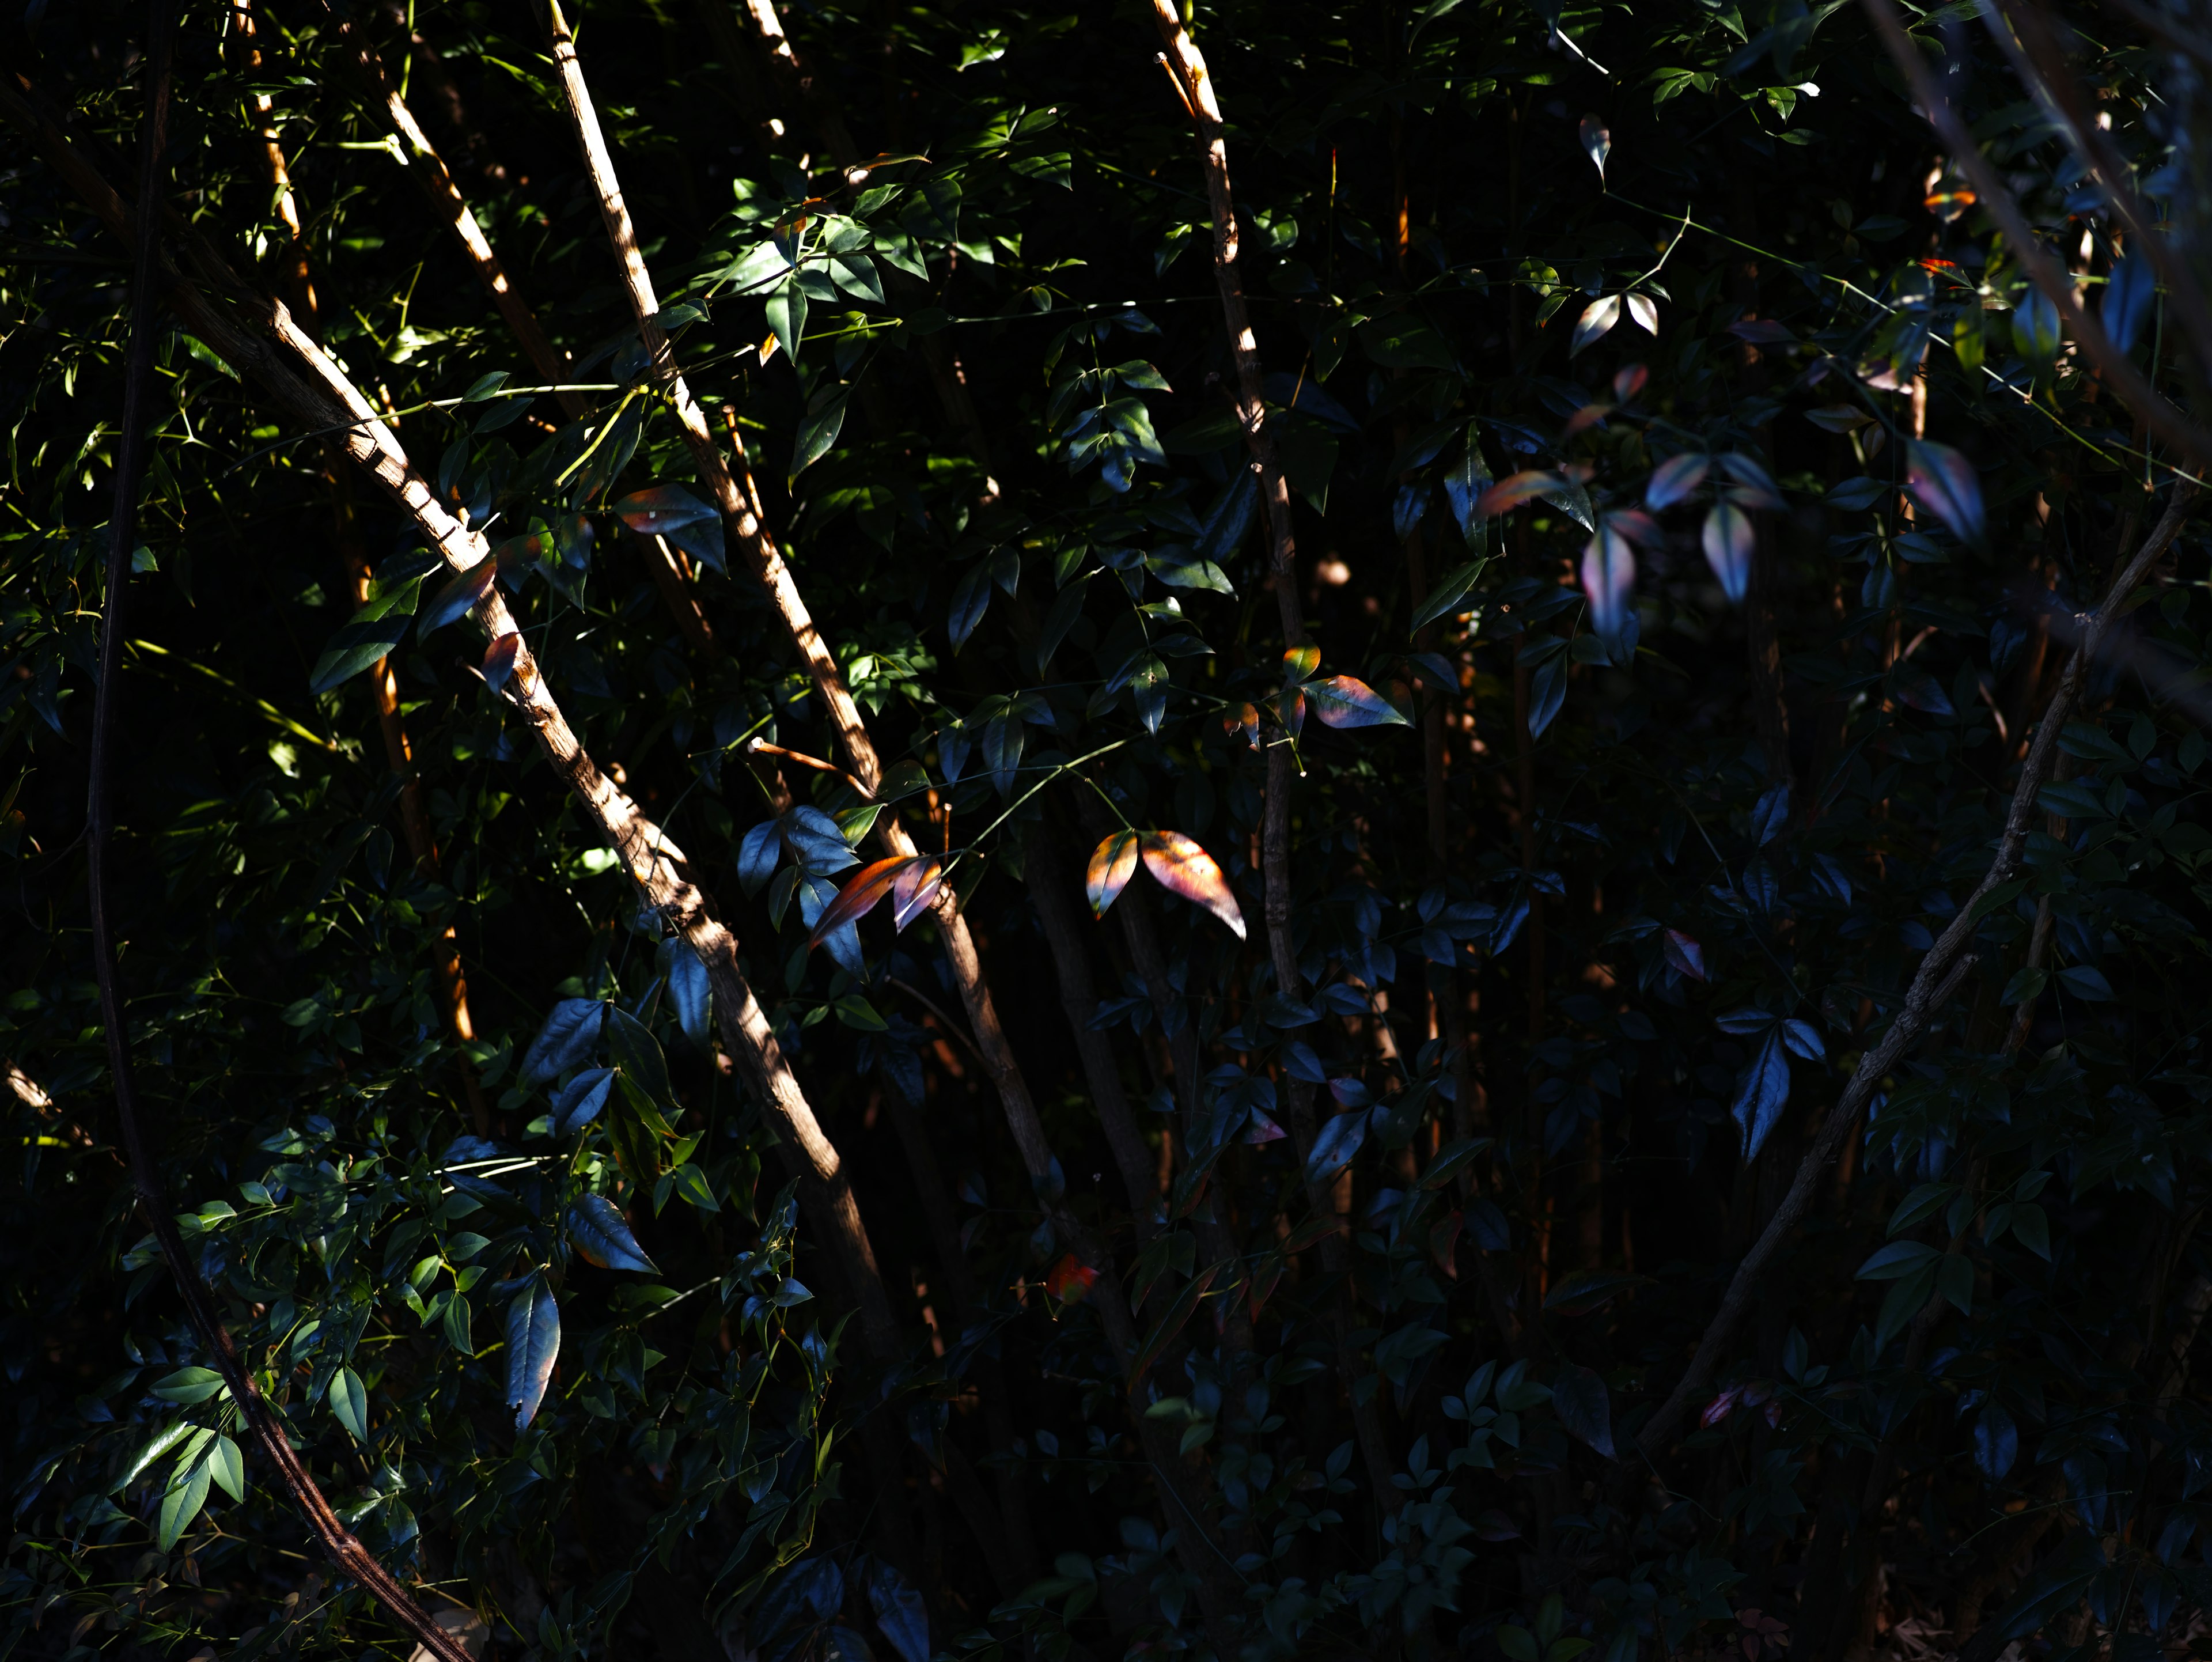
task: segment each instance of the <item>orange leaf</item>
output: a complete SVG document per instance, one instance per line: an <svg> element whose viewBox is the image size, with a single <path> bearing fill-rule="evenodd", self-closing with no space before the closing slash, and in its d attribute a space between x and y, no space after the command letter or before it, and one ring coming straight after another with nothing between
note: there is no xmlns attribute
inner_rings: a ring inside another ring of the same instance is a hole
<svg viewBox="0 0 2212 1662"><path fill-rule="evenodd" d="M1251 747L1255 750L1261 749L1259 733L1259 712L1252 703L1246 703L1224 714L1223 717L1224 732L1233 734L1242 728Z"/></svg>
<svg viewBox="0 0 2212 1662"><path fill-rule="evenodd" d="M1134 873L1138 856L1138 837L1133 832L1124 831L1109 835L1097 846L1089 861L1086 874L1086 892L1096 916L1101 916L1111 906Z"/></svg>
<svg viewBox="0 0 2212 1662"><path fill-rule="evenodd" d="M836 899L823 908L807 941L810 948L839 927L857 921L890 892L895 881L908 866L919 863L919 856L889 857L862 867L842 889Z"/></svg>
<svg viewBox="0 0 2212 1662"><path fill-rule="evenodd" d="M1320 649L1310 642L1289 648L1285 652L1283 660L1287 679L1302 681L1310 677L1318 667L1321 657Z"/></svg>
<svg viewBox="0 0 2212 1662"><path fill-rule="evenodd" d="M1474 511L1478 516L1487 517L1504 514L1547 492L1562 489L1563 481L1559 474L1547 471L1534 470L1520 472L1488 487L1477 500Z"/></svg>
<svg viewBox="0 0 2212 1662"><path fill-rule="evenodd" d="M1155 879L1170 891L1206 908L1234 931L1240 940L1246 938L1245 923L1222 868L1197 842L1178 831L1148 832L1141 840L1144 861Z"/></svg>
<svg viewBox="0 0 2212 1662"><path fill-rule="evenodd" d="M932 904L942 886L943 861L934 857L922 857L896 874L892 886L895 929L902 931Z"/></svg>

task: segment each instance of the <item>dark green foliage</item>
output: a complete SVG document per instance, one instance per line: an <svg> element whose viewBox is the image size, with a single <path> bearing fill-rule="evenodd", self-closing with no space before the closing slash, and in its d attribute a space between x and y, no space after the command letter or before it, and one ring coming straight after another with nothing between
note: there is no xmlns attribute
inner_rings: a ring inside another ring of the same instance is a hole
<svg viewBox="0 0 2212 1662"><path fill-rule="evenodd" d="M1292 505L1307 640L1276 624L1259 489L1237 431L1203 174L1138 7L855 9L834 1L783 17L810 78L802 92L731 0L604 0L583 11L580 46L688 385L749 459L767 520L887 769L876 803L842 774L823 700L690 458L633 326L546 55L522 0L421 0L351 13L567 357L563 391L543 385L304 0L258 0L258 67L228 7L185 6L172 142L173 205L288 304L387 415L418 470L498 557L452 578L370 483L163 314L160 399L123 678L117 908L132 1048L184 1232L249 1364L348 1525L432 1602L479 1615L503 1659L1437 1655L1617 1662L1690 1652L1799 1662L2013 1641L2063 1662L2144 1662L2198 1621L2212 1427L2195 1394L2211 1196L2204 540L2185 529L2065 725L2025 859L1980 907L1975 965L1883 1082L1678 1438L1638 1441L1918 963L1989 866L2077 616L2096 605L2172 486L2174 461L2144 447L1950 173L1856 6L1198 7L1228 125L1243 277ZM0 837L11 861L3 1055L18 1165L0 1187L9 1544L0 1654L257 1660L405 1642L358 1590L332 1584L260 1465L146 1232L123 1171L84 906L86 737L129 266L61 173L14 127L0 180ZM573 807L467 618L495 580L600 766L740 941L749 984L851 1176L907 1352L875 1365L703 971ZM2061 132L2023 90L1985 26L1959 7L1921 21L1956 100L2106 327L2178 400L2179 325ZM9 19L8 56L114 181L139 122L136 12L104 0ZM2143 188L2185 226L2199 94L2162 53L2100 14L2077 63ZM940 875L969 918L1055 1160L1034 1186L927 909ZM1293 746L1290 893L1261 871L1267 751ZM301 288L260 130L279 133L304 224ZM881 815L902 814L927 859L865 867ZM1085 1263L1048 1209L1063 1202L1112 1255ZM1099 1306L1126 1298L1135 1355L1116 1357ZM1165 1446L1200 1514L1155 1482L1146 1450ZM456 951L474 1034L456 1036L446 966ZM410 780L379 731L384 663ZM1270 907L1302 984L1279 983Z"/></svg>

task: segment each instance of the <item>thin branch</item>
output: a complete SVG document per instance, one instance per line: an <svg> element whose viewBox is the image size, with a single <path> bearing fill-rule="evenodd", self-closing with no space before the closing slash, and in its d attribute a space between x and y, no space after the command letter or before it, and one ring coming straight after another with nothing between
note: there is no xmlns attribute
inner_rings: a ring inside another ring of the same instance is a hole
<svg viewBox="0 0 2212 1662"><path fill-rule="evenodd" d="M2119 398L2154 431L2199 466L2212 465L2212 435L2191 422L2154 387L2081 304L2068 271L2045 251L1999 174L1983 154L1965 122L1943 95L1897 16L1892 0L1864 0L1865 9L1904 76L1914 100L1973 184L1979 204L1990 213L2025 271L2065 320L2075 338Z"/></svg>
<svg viewBox="0 0 2212 1662"><path fill-rule="evenodd" d="M518 640L508 695L533 729L543 753L617 853L651 910L672 933L681 934L706 965L726 1048L742 1071L746 1088L777 1123L784 1160L801 1182L802 1199L849 1285L870 1351L886 1359L901 1354L898 1330L840 1156L823 1130L738 966L736 941L688 878L681 858L601 773L564 719L496 585L492 585L472 614L490 641ZM415 469L397 439L344 373L299 326L285 307L264 295L243 295L252 326L174 271L164 271L167 299L188 328L240 373L259 383L288 413L310 425L343 429L342 444L405 511L451 572L469 571L490 556L487 540L454 518ZM29 130L60 173L125 246L139 246L121 198L29 99L0 81L0 113ZM204 244L194 250L201 263L234 285L227 261Z"/></svg>
<svg viewBox="0 0 2212 1662"><path fill-rule="evenodd" d="M1173 82L1193 120L1212 213L1217 290L1238 375L1234 401L1267 521L1270 568L1285 650L1300 644L1304 637L1288 489L1266 418L1263 373L1241 282L1240 243L1226 155L1223 115L1203 57L1184 27L1173 0L1153 0L1155 21ZM1279 993L1296 1002L1304 989L1291 930L1291 801L1297 764L1290 745L1269 747L1262 831L1262 866L1268 941ZM1379 1516L1395 1516L1407 1498L1389 1481L1395 1467L1373 1397L1353 1403L1354 1427ZM1302 1172L1305 1171L1319 1128L1312 1083L1286 1080L1285 1095ZM1351 1378L1350 1318L1340 1296L1329 1303L1340 1365ZM1350 1260L1342 1238L1332 1233L1319 1244L1326 1274L1340 1286ZM1334 1212L1329 1187L1308 1175L1306 1190L1316 1214Z"/></svg>
<svg viewBox="0 0 2212 1662"><path fill-rule="evenodd" d="M342 44L352 50L356 65L409 151L408 170L464 247L480 280L525 352L546 381L557 386L568 379L568 366L563 355L553 346L531 307L522 300L441 156L386 76L380 57L366 38L326 0L320 2ZM575 391L557 389L556 396L571 419L583 417L589 407Z"/></svg>
<svg viewBox="0 0 2212 1662"><path fill-rule="evenodd" d="M1647 1458L1656 1458L1719 1365L1723 1349L1753 1300L1759 1275L1809 1208L1821 1175L1840 1152L1875 1090L1899 1062L1977 960L1967 950L1984 898L2011 877L2019 866L2038 792L2048 774L2085 673L2119 608L2175 539L2200 495L2196 485L2180 482L2148 539L2114 578L2099 609L2086 623L2081 646L2069 661L2022 764L1995 857L1981 880L1922 960L1899 1013L1879 1043L1864 1052L1768 1224L1739 1264L1687 1369L1670 1396L1639 1433L1638 1442Z"/></svg>
<svg viewBox="0 0 2212 1662"><path fill-rule="evenodd" d="M111 517L89 771L88 896L96 978L118 1122L139 1205L177 1283L190 1318L255 1443L274 1466L299 1510L339 1571L360 1582L440 1662L470 1662L464 1647L434 1622L378 1559L346 1530L309 1474L237 1351L212 1290L181 1239L139 1110L107 881L114 827L112 786L125 612L140 490L148 454L147 423L155 348L164 149L177 10L175 0L156 0L149 26L149 98L143 133L133 248L132 294L124 399Z"/></svg>

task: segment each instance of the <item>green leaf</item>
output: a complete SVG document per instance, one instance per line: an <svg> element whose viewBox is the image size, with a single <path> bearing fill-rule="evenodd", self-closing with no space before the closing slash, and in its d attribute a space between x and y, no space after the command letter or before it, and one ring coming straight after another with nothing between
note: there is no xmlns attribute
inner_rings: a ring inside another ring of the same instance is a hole
<svg viewBox="0 0 2212 1662"><path fill-rule="evenodd" d="M1444 577L1415 610L1408 627L1409 638L1439 617L1462 610L1462 603L1471 594L1488 562L1487 556L1459 565Z"/></svg>
<svg viewBox="0 0 2212 1662"><path fill-rule="evenodd" d="M862 1032L878 1032L889 1031L888 1025L866 998L858 994L848 994L837 999L834 1005L835 1013L842 1024Z"/></svg>
<svg viewBox="0 0 2212 1662"><path fill-rule="evenodd" d="M607 1035L611 1059L625 1077L656 1104L670 1101L670 1082L665 1056L656 1037L637 1019L618 1007L610 1006L607 1011Z"/></svg>
<svg viewBox="0 0 2212 1662"><path fill-rule="evenodd" d="M366 1444L368 1440L368 1405L366 1390L358 1375L349 1367L341 1367L331 1375L326 1399L333 1415L357 1443Z"/></svg>
<svg viewBox="0 0 2212 1662"><path fill-rule="evenodd" d="M676 1167L668 1174L676 1192L695 1208L708 1212L720 1212L720 1204L702 1167L695 1164L686 1164Z"/></svg>
<svg viewBox="0 0 2212 1662"><path fill-rule="evenodd" d="M1878 1353L1918 1314L1936 1290L1939 1262L1944 1255L1926 1248L1927 1255L1918 1267L1895 1281L1881 1307L1876 1324L1875 1347Z"/></svg>
<svg viewBox="0 0 2212 1662"><path fill-rule="evenodd" d="M172 1549L203 1509L210 1486L211 1472L206 1462L195 1463L188 1475L165 1492L157 1513L156 1549L165 1554Z"/></svg>
<svg viewBox="0 0 2212 1662"><path fill-rule="evenodd" d="M1169 545L1146 557L1146 566L1165 586L1175 588L1210 591L1232 596L1237 593L1225 573L1214 562L1197 556L1180 545Z"/></svg>
<svg viewBox="0 0 2212 1662"><path fill-rule="evenodd" d="M786 356L795 365L804 335L809 303L805 291L795 277L766 302L767 321Z"/></svg>
<svg viewBox="0 0 2212 1662"><path fill-rule="evenodd" d="M214 1440L207 1456L207 1468L216 1482L235 1501L243 1502L245 1496L245 1469L242 1452L230 1436L219 1434Z"/></svg>
<svg viewBox="0 0 2212 1662"><path fill-rule="evenodd" d="M2040 1204L2023 1200L2014 1204L2011 1220L2012 1233L2021 1244L2048 1262L2051 1257L2048 1215Z"/></svg>
<svg viewBox="0 0 2212 1662"><path fill-rule="evenodd" d="M121 1480L116 1483L111 1492L119 1493L127 1489L137 1481L149 1467L199 1429L187 1421L179 1421L161 1430L142 1448Z"/></svg>
<svg viewBox="0 0 2212 1662"><path fill-rule="evenodd" d="M1535 1640L1526 1628L1514 1624L1503 1624L1494 1630L1493 1636L1498 1647L1511 1662L1539 1662L1540 1653Z"/></svg>
<svg viewBox="0 0 2212 1662"><path fill-rule="evenodd" d="M799 428L795 441L787 484L794 483L799 474L833 447L841 432L848 405L849 389L839 385L815 396Z"/></svg>
<svg viewBox="0 0 2212 1662"><path fill-rule="evenodd" d="M1861 1280L1894 1280L1916 1275L1941 1255L1936 1248L1922 1242L1905 1241L1893 1243L1873 1253L1859 1268L1855 1275Z"/></svg>
<svg viewBox="0 0 2212 1662"><path fill-rule="evenodd" d="M1917 1186L1899 1205L1891 1217L1886 1233L1894 1236L1923 1221L1942 1208L1958 1190L1958 1184L1947 1183L1929 1183Z"/></svg>
<svg viewBox="0 0 2212 1662"><path fill-rule="evenodd" d="M196 1404L211 1398L225 1390L222 1375L212 1370L198 1367L187 1367L167 1375L152 1388L151 1394L161 1400L181 1405Z"/></svg>

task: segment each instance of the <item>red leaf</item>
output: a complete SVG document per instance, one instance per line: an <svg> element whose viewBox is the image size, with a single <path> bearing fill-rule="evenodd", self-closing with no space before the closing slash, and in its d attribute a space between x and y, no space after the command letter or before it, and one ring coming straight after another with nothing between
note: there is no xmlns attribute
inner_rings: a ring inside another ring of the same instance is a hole
<svg viewBox="0 0 2212 1662"><path fill-rule="evenodd" d="M934 857L921 857L896 876L892 887L895 928L901 932L932 904L943 884L943 861Z"/></svg>
<svg viewBox="0 0 2212 1662"><path fill-rule="evenodd" d="M1407 719L1369 686L1354 678L1340 675L1306 683L1300 690L1310 702L1314 714L1326 725L1338 729L1381 725L1409 725Z"/></svg>
<svg viewBox="0 0 2212 1662"><path fill-rule="evenodd" d="M523 639L520 634L509 633L492 642L482 661L481 671L488 687L495 692L501 691L514 673L523 651Z"/></svg>
<svg viewBox="0 0 2212 1662"><path fill-rule="evenodd" d="M1136 870L1139 838L1134 832L1124 831L1110 834L1098 845L1089 861L1086 874L1086 892L1095 915L1101 916L1111 906Z"/></svg>
<svg viewBox="0 0 2212 1662"><path fill-rule="evenodd" d="M1565 482L1558 473L1540 470L1520 472L1490 486L1477 500L1474 511L1478 516L1487 517L1504 514L1549 491L1562 490Z"/></svg>
<svg viewBox="0 0 2212 1662"><path fill-rule="evenodd" d="M1055 1300L1066 1305L1083 1301L1100 1275L1097 1270L1084 1264L1071 1252L1062 1257L1054 1265L1046 1278L1046 1290Z"/></svg>
<svg viewBox="0 0 2212 1662"><path fill-rule="evenodd" d="M1741 1393L1741 1387L1735 1387L1723 1392L1706 1406L1700 1415L1700 1428L1710 1428L1726 1419L1733 1411Z"/></svg>
<svg viewBox="0 0 2212 1662"><path fill-rule="evenodd" d="M1198 843L1181 832L1169 831L1147 833L1141 839L1142 854L1146 868L1163 886L1212 912L1242 940L1246 938L1246 926L1222 868Z"/></svg>
<svg viewBox="0 0 2212 1662"><path fill-rule="evenodd" d="M1647 367L1641 363L1632 363L1623 368L1614 377L1613 387L1616 401L1623 404L1633 401L1648 382L1649 374Z"/></svg>
<svg viewBox="0 0 2212 1662"><path fill-rule="evenodd" d="M1224 732L1233 734L1242 728L1251 747L1255 751L1261 748L1259 732L1260 721L1258 709L1251 703L1246 703L1224 714L1222 719Z"/></svg>
<svg viewBox="0 0 2212 1662"><path fill-rule="evenodd" d="M894 856L867 864L856 872L817 918L808 941L810 948L835 929L858 920L891 892L895 881L910 867L921 863L921 856Z"/></svg>
<svg viewBox="0 0 2212 1662"><path fill-rule="evenodd" d="M1678 930L1668 929L1662 938L1662 953L1666 962L1679 973L1700 981L1707 979L1700 944Z"/></svg>
<svg viewBox="0 0 2212 1662"><path fill-rule="evenodd" d="M1313 644L1306 643L1286 649L1283 657L1286 681L1302 681L1311 676L1319 665L1321 655L1319 648Z"/></svg>

